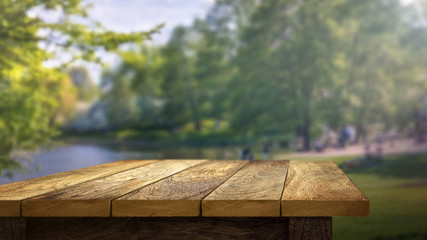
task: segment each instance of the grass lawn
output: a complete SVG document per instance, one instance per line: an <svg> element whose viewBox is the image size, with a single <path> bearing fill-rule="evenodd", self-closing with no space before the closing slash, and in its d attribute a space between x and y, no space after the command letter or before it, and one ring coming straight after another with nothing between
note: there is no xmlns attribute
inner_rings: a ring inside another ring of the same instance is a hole
<svg viewBox="0 0 427 240"><path fill-rule="evenodd" d="M334 217L333 222L333 239L375 239L379 240L386 239L427 239L427 154L419 154L417 155L406 155L386 157L382 163L372 166L367 166L356 169L343 169L354 183L360 188L370 201L370 215L367 217ZM339 164L354 157L340 157L336 158L326 158ZM311 159L297 159L300 160L313 160Z"/></svg>

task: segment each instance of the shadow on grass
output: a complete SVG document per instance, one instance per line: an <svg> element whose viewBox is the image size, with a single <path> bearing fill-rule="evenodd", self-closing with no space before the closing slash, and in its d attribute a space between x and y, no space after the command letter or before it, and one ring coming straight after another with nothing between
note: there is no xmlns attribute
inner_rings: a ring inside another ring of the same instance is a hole
<svg viewBox="0 0 427 240"><path fill-rule="evenodd" d="M415 179L425 179L427 182L427 154L407 154L409 155L389 156L383 159L372 158L368 160L366 159L354 159L344 163L339 166L347 173L370 174L374 174L386 177L406 178Z"/></svg>
<svg viewBox="0 0 427 240"><path fill-rule="evenodd" d="M362 218L335 218L334 239L358 240L359 239L382 240L389 239L393 240L420 239L427 239L426 224L426 210L425 206L427 195L427 154L408 154L404 155L387 156L382 159L378 159L372 158L368 160L360 158L347 161L340 164L341 168L347 173L368 198L370 202L370 216Z"/></svg>

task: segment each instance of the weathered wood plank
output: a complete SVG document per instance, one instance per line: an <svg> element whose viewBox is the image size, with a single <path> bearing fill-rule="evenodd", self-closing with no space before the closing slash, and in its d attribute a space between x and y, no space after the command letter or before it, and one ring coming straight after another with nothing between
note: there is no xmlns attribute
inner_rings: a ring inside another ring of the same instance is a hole
<svg viewBox="0 0 427 240"><path fill-rule="evenodd" d="M123 195L193 166L207 160L164 160L144 166L97 179L54 191L31 198L22 201L22 216L51 216L64 217L71 216L75 217L84 216L110 216L111 207L110 206L110 201Z"/></svg>
<svg viewBox="0 0 427 240"><path fill-rule="evenodd" d="M168 240L170 239L213 240L219 239L224 240L283 240L288 239L288 218L276 217L272 218L268 217L258 218L206 218L198 217L164 218L160 217L152 218L126 217L118 218L28 218L27 222L28 238L34 240L71 240L75 239L82 240L96 240L100 239L107 240L137 239Z"/></svg>
<svg viewBox="0 0 427 240"><path fill-rule="evenodd" d="M137 160L123 160L90 167L51 175L33 179L2 185L0 185L0 216L20 216L21 200L32 197L69 186L77 184L123 171L142 166L155 162L154 160L141 161Z"/></svg>
<svg viewBox="0 0 427 240"><path fill-rule="evenodd" d="M25 240L26 238L26 222L24 218L18 217L0 217L0 239L9 240Z"/></svg>
<svg viewBox="0 0 427 240"><path fill-rule="evenodd" d="M20 209L21 203L19 199L15 200L0 200L0 216L3 217L16 217L20 216Z"/></svg>
<svg viewBox="0 0 427 240"><path fill-rule="evenodd" d="M287 171L288 161L255 161L250 163L234 175L205 198L202 202L202 216L218 216L239 217L243 216L250 217L280 216L280 200L283 189Z"/></svg>
<svg viewBox="0 0 427 240"><path fill-rule="evenodd" d="M141 217L146 216L199 216L201 200L241 168L247 162L241 161L209 161L171 176L125 195L117 199L112 201L112 216L137 216Z"/></svg>
<svg viewBox="0 0 427 240"><path fill-rule="evenodd" d="M365 216L369 214L369 201L351 181L342 170L338 168L336 164L332 162L305 162L291 161L289 167L288 174L281 202L282 206L282 216Z"/></svg>
<svg viewBox="0 0 427 240"><path fill-rule="evenodd" d="M290 217L289 220L289 240L330 240L332 239L332 217Z"/></svg>

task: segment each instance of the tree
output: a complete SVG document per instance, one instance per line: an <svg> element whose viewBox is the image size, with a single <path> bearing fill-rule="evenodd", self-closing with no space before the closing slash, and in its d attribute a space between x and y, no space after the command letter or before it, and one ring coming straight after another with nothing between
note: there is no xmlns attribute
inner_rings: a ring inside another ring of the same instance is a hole
<svg viewBox="0 0 427 240"><path fill-rule="evenodd" d="M150 37L158 28L148 32L137 32L126 34L110 32L97 23L92 21L92 26L75 23L72 19L78 18L88 20L86 11L87 7L79 0L60 1L56 0L22 0L18 1L0 0L0 102L0 130L1 134L0 141L0 160L4 161L14 157L9 154L14 150L32 148L45 143L56 132L51 120L55 114L59 97L58 89L52 86L52 82L56 84L62 81L66 81L67 77L58 69L48 69L43 67L42 62L51 57L53 53L49 53L38 45L52 45L56 51L67 51L73 55L74 59L79 58L91 61L96 60L95 52L97 49L114 50L123 43L140 42ZM57 11L61 13L59 22L47 23L41 20L39 16L29 17L28 11L37 8L47 11Z"/></svg>
<svg viewBox="0 0 427 240"><path fill-rule="evenodd" d="M293 133L304 138L304 149L309 150L312 137L321 124L327 124L335 128L342 127L348 124L355 124L360 132L371 123L383 123L386 128L398 125L408 125L412 115L409 110L419 103L426 90L424 77L420 77L425 69L421 64L424 60L422 44L426 30L422 20L411 20L415 10L402 7L399 1L364 1L355 3L350 1L295 1L272 0L261 2L249 19L249 23L241 31L237 47L237 55L230 61L234 69L226 91L227 100L225 109L230 109L229 119L233 129L242 133L250 133L259 134L272 132Z"/></svg>
<svg viewBox="0 0 427 240"><path fill-rule="evenodd" d="M334 34L339 31L339 26L333 18L333 13L336 3L332 1L325 2L317 1L282 1L264 1L253 14L249 25L241 36L241 46L235 61L238 71L230 85L229 89L238 89L231 97L231 108L239 111L232 118L232 124L234 128L258 129L259 132L279 131L283 133L295 132L304 138L304 148L309 149L310 145L312 126L315 121L320 121L315 113L323 104L327 97L323 92L335 84L334 70L337 66L334 61L337 57L337 51L334 47L339 40Z"/></svg>
<svg viewBox="0 0 427 240"><path fill-rule="evenodd" d="M238 44L238 37L242 30L248 23L249 17L255 9L257 5L257 1L238 1L222 0L216 2L203 20L195 20L191 29L198 36L195 44L193 44L194 52L194 65L193 76L198 88L198 100L200 108L200 114L202 118L213 118L219 120L226 118L226 112L224 99L227 92L227 84L233 74L234 69L230 62L235 56Z"/></svg>
<svg viewBox="0 0 427 240"><path fill-rule="evenodd" d="M420 71L420 64L423 60L417 52L422 51L423 48L411 49L417 41L423 40L420 36L416 37L412 34L421 35L425 34L425 31L415 26L416 21L408 20L412 14L413 9L406 9L402 7L400 1L366 1L357 4L348 2L340 7L346 11L340 11L339 19L342 25L345 26L347 38L343 50L345 62L341 75L346 85L340 93L342 122L350 122L355 125L361 137L365 137L367 128L372 123L376 124L381 123L384 130L391 128L398 128L402 130L409 124L417 101L421 102L420 95L424 94L426 88L419 79Z"/></svg>
<svg viewBox="0 0 427 240"><path fill-rule="evenodd" d="M163 72L162 81L162 89L165 102L162 115L172 130L192 120L194 127L194 129L198 131L201 127L201 121L199 113L197 86L194 80L191 72L192 62L191 54L194 54L188 44L188 36L189 30L181 26L174 29L173 33L169 41L162 51L165 60L161 71Z"/></svg>
<svg viewBox="0 0 427 240"><path fill-rule="evenodd" d="M133 49L126 51L119 51L118 53L122 60L119 66L115 69L104 72L101 85L105 90L100 100L107 104L109 120L114 128L134 127L142 128L153 127L157 127L163 124L160 120L160 113L163 103L161 96L159 69L162 63L162 59L156 48L151 48L141 45Z"/></svg>

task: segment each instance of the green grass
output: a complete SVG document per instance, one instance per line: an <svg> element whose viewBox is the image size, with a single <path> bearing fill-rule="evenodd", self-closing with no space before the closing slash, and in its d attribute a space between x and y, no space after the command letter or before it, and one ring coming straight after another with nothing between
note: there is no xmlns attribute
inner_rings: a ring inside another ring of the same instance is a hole
<svg viewBox="0 0 427 240"><path fill-rule="evenodd" d="M427 239L427 155L404 155L400 156L386 157L382 163L357 169L344 169L350 178L362 191L367 196L370 201L370 215L366 217L333 217L333 238L350 240L353 239L375 239L379 240L386 239ZM349 159L349 157L342 157L334 158L326 158L340 164ZM301 160L311 160L306 158Z"/></svg>

